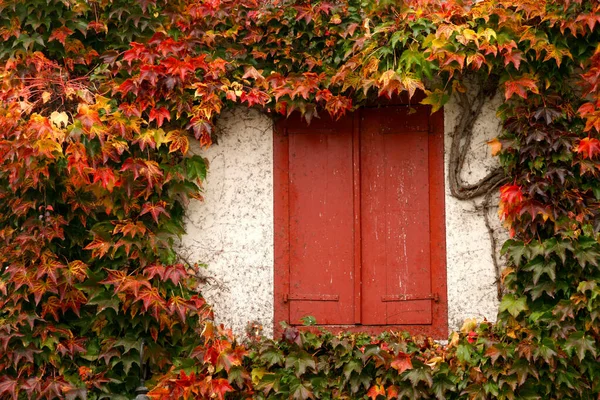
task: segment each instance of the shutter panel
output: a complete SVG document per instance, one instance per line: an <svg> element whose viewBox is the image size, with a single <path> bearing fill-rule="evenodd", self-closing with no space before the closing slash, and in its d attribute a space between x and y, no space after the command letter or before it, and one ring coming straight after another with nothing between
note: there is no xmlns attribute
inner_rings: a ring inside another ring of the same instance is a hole
<svg viewBox="0 0 600 400"><path fill-rule="evenodd" d="M296 125L288 121L289 165L289 245L290 257L289 292L286 299L289 303L290 323L295 324L300 323L300 318L310 314L315 317L319 325L340 324L352 324L354 315L353 270L354 261L352 139L352 118L345 118L336 122L325 119L313 121L309 127L303 121Z"/></svg>
<svg viewBox="0 0 600 400"><path fill-rule="evenodd" d="M385 109L363 110L361 121L361 189L362 241L362 305L363 325L432 324L432 297L430 243L430 221L429 198L430 186L427 109L419 106L416 113L409 115L407 107L386 107Z"/></svg>

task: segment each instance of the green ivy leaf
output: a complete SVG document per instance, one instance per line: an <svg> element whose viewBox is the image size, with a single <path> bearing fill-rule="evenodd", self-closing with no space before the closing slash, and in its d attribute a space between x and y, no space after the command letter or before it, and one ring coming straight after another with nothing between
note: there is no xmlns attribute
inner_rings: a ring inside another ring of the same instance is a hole
<svg viewBox="0 0 600 400"><path fill-rule="evenodd" d="M298 351L290 354L287 358L285 363L285 367L293 369L296 376L300 377L306 372L307 368L311 368L314 371L316 371L316 364L314 358L310 354L305 351Z"/></svg>
<svg viewBox="0 0 600 400"><path fill-rule="evenodd" d="M499 311L502 312L506 311L510 313L514 317L518 316L522 312L528 310L527 302L525 297L517 297L512 294L505 294L500 304Z"/></svg>
<svg viewBox="0 0 600 400"><path fill-rule="evenodd" d="M198 179L202 181L206 179L206 174L207 172L205 159L197 155L194 156L186 158L185 161L186 171L188 179L193 180Z"/></svg>
<svg viewBox="0 0 600 400"><path fill-rule="evenodd" d="M417 386L421 382L425 382L428 387L432 387L433 383L432 373L430 368L426 366L424 367L414 368L407 373L404 379L408 379L413 386Z"/></svg>
<svg viewBox="0 0 600 400"><path fill-rule="evenodd" d="M569 336L565 343L565 350L571 354L575 353L581 362L585 358L585 354L589 352L595 357L596 355L595 342L591 339L589 337L585 336L585 332L580 331L574 333Z"/></svg>

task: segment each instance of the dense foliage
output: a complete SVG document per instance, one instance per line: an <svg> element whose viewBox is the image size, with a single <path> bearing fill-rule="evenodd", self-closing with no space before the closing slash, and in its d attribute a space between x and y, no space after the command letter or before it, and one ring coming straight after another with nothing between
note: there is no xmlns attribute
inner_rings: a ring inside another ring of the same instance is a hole
<svg viewBox="0 0 600 400"><path fill-rule="evenodd" d="M131 396L138 382L141 339L146 339L146 362L152 366L155 398L395 398L596 398L599 394L600 230L600 45L600 4L591 0L485 0L481 2L424 0L401 1L199 0L164 1L0 0L0 78L0 239L2 243L0 279L0 396L10 398L93 398ZM193 266L179 264L173 248L173 236L182 233L186 199L198 196L207 168L201 156L189 154L189 133L207 147L212 141L214 120L222 109L239 103L284 116L299 110L309 120L324 112L337 116L375 98L426 91L423 102L438 110L453 93L468 93L465 78L478 82L490 96L499 90L505 100L498 113L504 124L503 135L491 143L504 168L508 183L501 187L500 212L513 237L503 246L510 263L503 276L507 293L501 303L498 325L469 323L443 347L428 339L389 334L377 339L359 335L316 335L287 328L281 341L257 340L244 347L210 322L210 311L193 289L198 285Z"/></svg>

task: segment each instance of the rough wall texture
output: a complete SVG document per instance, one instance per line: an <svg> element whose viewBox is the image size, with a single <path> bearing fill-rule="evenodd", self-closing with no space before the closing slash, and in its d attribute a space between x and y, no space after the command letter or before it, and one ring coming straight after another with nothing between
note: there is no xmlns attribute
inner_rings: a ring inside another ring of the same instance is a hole
<svg viewBox="0 0 600 400"><path fill-rule="evenodd" d="M236 334L243 334L249 321L257 321L265 326L265 334L272 335L273 303L273 171L272 123L269 118L255 111L240 108L233 111L222 114L218 122L219 142L206 150L193 149L209 161L209 173L204 188L204 202L195 201L190 204L186 229L187 233L181 244L181 251L189 261L207 264L207 269L200 272L210 278L209 283L201 289L209 303L213 305L217 321L233 329Z"/></svg>
<svg viewBox="0 0 600 400"><path fill-rule="evenodd" d="M273 327L273 166L272 123L269 118L255 111L240 108L223 114L218 121L219 143L206 150L194 149L208 159L210 166L208 178L205 184L205 198L203 202L193 202L189 207L186 236L181 241L181 251L189 261L208 264L203 273L211 279L201 290L214 307L217 320L232 328L236 334L242 335L249 322L263 324L265 335L271 335ZM481 201L459 201L451 197L447 189L446 200L447 264L448 278L449 324L452 330L460 328L464 318L495 319L497 311L497 273L492 261L490 240L481 209ZM495 115L496 102L492 102L485 109L477 125L464 177L468 182L477 182L496 161L490 157L486 141L498 135L499 125ZM445 107L446 150L448 150L456 118L460 110L454 101ZM490 219L495 222L495 232L502 233L495 210L490 210Z"/></svg>

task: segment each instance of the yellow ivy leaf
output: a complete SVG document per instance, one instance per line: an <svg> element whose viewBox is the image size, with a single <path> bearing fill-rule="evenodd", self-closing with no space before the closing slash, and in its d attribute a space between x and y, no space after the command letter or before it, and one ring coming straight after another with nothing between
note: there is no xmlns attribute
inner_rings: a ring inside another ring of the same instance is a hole
<svg viewBox="0 0 600 400"><path fill-rule="evenodd" d="M65 127L67 126L69 121L68 116L65 112L61 112L53 111L50 116L50 120L53 124L59 128Z"/></svg>

